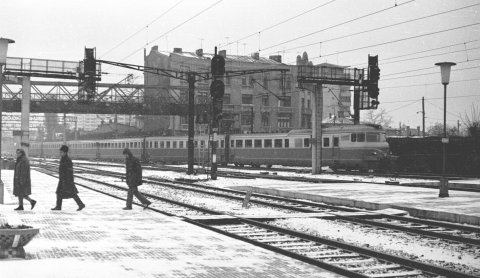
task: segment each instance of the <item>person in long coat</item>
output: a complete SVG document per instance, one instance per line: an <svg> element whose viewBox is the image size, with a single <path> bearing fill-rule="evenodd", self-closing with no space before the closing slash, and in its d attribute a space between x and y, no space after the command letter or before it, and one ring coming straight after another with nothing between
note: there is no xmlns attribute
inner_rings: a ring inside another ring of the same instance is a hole
<svg viewBox="0 0 480 278"><path fill-rule="evenodd" d="M123 210L131 210L132 208L133 196L134 194L137 198L143 205L145 209L152 203L142 195L138 190L138 186L142 184L142 170L141 165L138 158L134 157L130 150L126 148L122 151L125 157L126 165L126 182L129 188L128 190L126 206Z"/></svg>
<svg viewBox="0 0 480 278"><path fill-rule="evenodd" d="M16 151L17 159L15 164L14 175L14 185L13 194L18 197L19 202L19 206L15 210L24 210L23 203L23 199L30 201L32 211L37 202L29 197L31 194L31 189L30 166L29 161L26 156L24 149L17 149Z"/></svg>
<svg viewBox="0 0 480 278"><path fill-rule="evenodd" d="M85 204L81 200L78 195L78 191L74 183L73 168L73 164L68 154L68 146L62 145L60 149L60 154L61 156L59 170L59 180L58 185L56 191L56 206L51 210L61 210L62 204L63 199L73 198L78 206L77 212L85 208Z"/></svg>

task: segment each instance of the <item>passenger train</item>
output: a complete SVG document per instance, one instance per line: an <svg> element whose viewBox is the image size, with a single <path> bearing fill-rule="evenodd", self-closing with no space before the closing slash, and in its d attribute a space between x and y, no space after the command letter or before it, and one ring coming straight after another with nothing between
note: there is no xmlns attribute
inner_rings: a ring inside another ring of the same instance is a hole
<svg viewBox="0 0 480 278"><path fill-rule="evenodd" d="M278 165L287 166L311 166L312 150L311 151L312 137L311 130L293 130L287 133L240 134L222 135L217 136L217 163L225 165L230 164L241 166L249 165L254 167ZM385 137L385 131L378 125L335 125L327 124L322 129L322 166L329 166L333 169L378 169L380 162L386 157L389 147ZM127 147L131 149L134 155L147 161L166 163L186 163L188 154L187 147L187 138L183 136L149 137L69 141L70 155L73 159L123 160L122 150ZM58 156L58 151L63 142L33 142L28 155L35 157L53 157ZM194 136L194 159L197 164L208 164L211 150L208 136Z"/></svg>

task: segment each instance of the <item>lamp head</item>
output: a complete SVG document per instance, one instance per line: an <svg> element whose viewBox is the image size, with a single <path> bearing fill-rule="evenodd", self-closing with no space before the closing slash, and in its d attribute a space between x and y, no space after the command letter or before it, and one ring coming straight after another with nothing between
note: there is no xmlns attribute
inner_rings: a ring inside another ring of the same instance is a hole
<svg viewBox="0 0 480 278"><path fill-rule="evenodd" d="M451 67L455 65L456 65L456 63L450 62L440 62L442 63L437 63L434 65L440 66L441 72L441 80L443 85L445 85L449 84Z"/></svg>

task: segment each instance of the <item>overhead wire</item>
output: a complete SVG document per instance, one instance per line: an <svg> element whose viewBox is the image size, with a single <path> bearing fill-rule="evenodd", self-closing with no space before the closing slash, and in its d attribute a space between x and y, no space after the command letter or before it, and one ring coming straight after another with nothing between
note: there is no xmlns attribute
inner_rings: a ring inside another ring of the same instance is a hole
<svg viewBox="0 0 480 278"><path fill-rule="evenodd" d="M395 4L394 6L382 9L353 19L342 22L338 24L333 25L320 30L303 35L289 40L261 49L262 51L288 43L294 41L313 35L321 32L353 22L373 15L392 9L401 6L415 1L416 0L412 0L399 4Z"/></svg>
<svg viewBox="0 0 480 278"><path fill-rule="evenodd" d="M363 34L371 32L396 26L420 20L449 13L476 6L480 5L480 3L476 3L478 4L475 4L459 8L446 11L430 15L417 18L408 20L405 21L392 24L371 29L354 33L333 38L317 42L299 46L287 49L281 50L284 51L288 51L300 48L302 48L318 44L324 44L324 43L333 41L345 38L349 38L356 35ZM275 51L277 52L271 52L273 53L277 53L280 51Z"/></svg>
<svg viewBox="0 0 480 278"><path fill-rule="evenodd" d="M144 27L143 27L125 39L113 47L109 50L102 54L100 58L101 58L105 56L115 49L117 48L130 39L138 34L146 28L150 27L149 26L157 21L166 14L186 0L181 0L161 14L156 18L149 23Z"/></svg>
<svg viewBox="0 0 480 278"><path fill-rule="evenodd" d="M340 51L333 53L326 54L319 56L318 56L311 58L312 60L329 56L336 55L343 53L346 53L355 51L368 48L385 45L393 43L395 43L412 39L420 38L421 37L428 36L441 33L460 29L475 26L480 24L480 23L472 23L474 24L470 24L456 27L442 30L428 33L409 37L396 40L393 40L381 43L370 45L352 49Z"/></svg>
<svg viewBox="0 0 480 278"><path fill-rule="evenodd" d="M249 38L258 34L274 28L287 22L304 15L314 11L319 8L323 7L336 1L337 0L332 0L328 2L317 6L287 19L256 32L231 42L224 45L218 45L221 46L228 46L234 43L236 43L248 38Z"/></svg>
<svg viewBox="0 0 480 278"><path fill-rule="evenodd" d="M163 37L169 33L177 29L183 25L197 17L222 2L224 0L219 0L192 16L186 20L167 31L162 34L146 44L142 45L142 46L120 60L120 62L130 57L142 49L149 44L154 42Z"/></svg>

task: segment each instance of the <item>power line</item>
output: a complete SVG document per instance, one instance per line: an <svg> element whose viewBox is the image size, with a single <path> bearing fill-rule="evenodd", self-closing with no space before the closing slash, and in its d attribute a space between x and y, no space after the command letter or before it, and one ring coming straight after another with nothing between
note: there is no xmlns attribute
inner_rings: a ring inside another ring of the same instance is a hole
<svg viewBox="0 0 480 278"><path fill-rule="evenodd" d="M435 85L439 85L439 83L425 83L423 84L416 84L400 86L382 87L380 88L383 89L401 88L408 87L417 87L422 86ZM480 79L476 78L477 79L468 79L464 80L450 81L450 83L464 82L475 81L480 81Z"/></svg>
<svg viewBox="0 0 480 278"><path fill-rule="evenodd" d="M461 43L453 44L436 48L429 49L410 53L384 58L382 58L382 64L382 65L387 64L383 62L383 61L388 60L409 56L426 52L428 52L441 49L459 45L465 45L469 43L480 41L480 40L472 40L470 41L463 42ZM423 56L421 57L403 60L393 61L387 63L394 63L404 61L411 60L428 57L432 57L430 56ZM354 67L358 66L365 65L365 62L361 62L363 63L354 64L349 67ZM447 52L442 54L442 55L447 54L458 52L459 51L454 51L456 52ZM465 49L461 51L469 50L470 49ZM437 55L433 55L431 56L435 56Z"/></svg>
<svg viewBox="0 0 480 278"><path fill-rule="evenodd" d="M410 73L412 72L425 70L430 69L437 68L435 67L427 67L425 68L417 69L406 71L394 73L388 74L384 74L382 75L383 77L388 76L401 74L406 73ZM456 62L458 66L458 64L466 63L474 61L480 60L480 58L477 59L467 60L459 62Z"/></svg>
<svg viewBox="0 0 480 278"><path fill-rule="evenodd" d="M328 56L337 55L341 53L344 53L351 52L367 48L379 46L403 41L422 37L441 33L454 30L465 28L477 25L479 25L480 23L473 23L475 24L471 24L452 28L442 30L434 32L424 34L405 38L400 39L372 45L365 46L353 49L341 51L334 53L327 54L311 58L313 59L311 60L324 57Z"/></svg>
<svg viewBox="0 0 480 278"><path fill-rule="evenodd" d="M430 15L417 18L397 23L384 26L375 28L368 30L358 32L349 34L326 40L314 43L304 45L291 48L287 49L282 50L284 51L288 51L300 48L302 48L322 43L324 43L345 38L349 38L353 36L383 29L389 28L395 26L420 20L449 13L468 8L480 5L480 3L475 4L455 9L442 12ZM277 52L273 52L271 53L275 53Z"/></svg>
<svg viewBox="0 0 480 278"><path fill-rule="evenodd" d="M446 98L448 99L457 98L472 97L472 96L476 97L480 97L480 95L476 94L474 95L469 95L451 96ZM394 103L409 102L415 101L417 100L413 100L409 99L411 100L402 100L387 102L382 102L382 104ZM445 98L441 97L435 97L431 98L423 98L426 100L442 100Z"/></svg>
<svg viewBox="0 0 480 278"><path fill-rule="evenodd" d="M112 51L117 48L124 43L141 32L142 31L147 28L152 24L158 20L163 16L180 4L186 0L181 0L167 10L152 21L149 23L144 27L140 29L136 32L109 50L107 51L102 55L101 54L101 58L105 56Z"/></svg>
<svg viewBox="0 0 480 278"><path fill-rule="evenodd" d="M224 0L219 0L191 17L179 24L154 39L141 47L138 49L137 49L131 53L127 56L121 59L120 62L123 61L131 56L141 50L150 43L152 43L164 36L180 27L186 23L197 17L218 4Z"/></svg>
<svg viewBox="0 0 480 278"><path fill-rule="evenodd" d="M225 47L231 44L242 41L243 40L253 36L271 29L287 22L294 19L306 14L312 12L317 9L327 5L336 1L337 0L333 0L326 3L320 5L308 10L301 13L292 17L287 19L268 27L263 29L259 31L246 36L239 39L230 43L225 44Z"/></svg>
<svg viewBox="0 0 480 278"><path fill-rule="evenodd" d="M263 51L275 47L300 39L331 29L337 27L365 18L397 7L407 4L416 0L412 0L399 4L395 4L394 6L379 10L372 13L367 14L338 24L333 25L317 31L298 37L270 46L263 49L261 50Z"/></svg>
<svg viewBox="0 0 480 278"><path fill-rule="evenodd" d="M400 79L414 77L429 75L438 74L438 72L433 72L435 73L428 73L413 75L397 77L390 78L384 79L382 79L382 81L386 81L391 80ZM480 66L476 66L474 67L459 69L454 69L450 71L459 71L463 70L476 69L480 68Z"/></svg>

